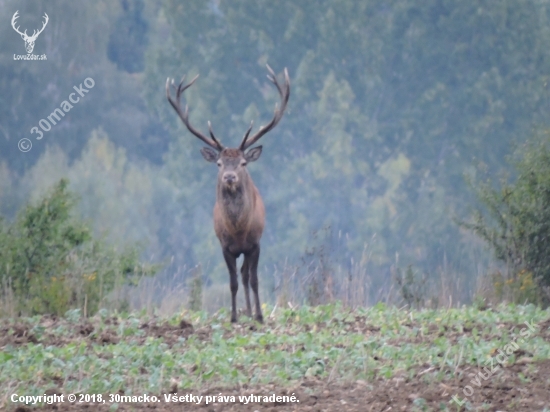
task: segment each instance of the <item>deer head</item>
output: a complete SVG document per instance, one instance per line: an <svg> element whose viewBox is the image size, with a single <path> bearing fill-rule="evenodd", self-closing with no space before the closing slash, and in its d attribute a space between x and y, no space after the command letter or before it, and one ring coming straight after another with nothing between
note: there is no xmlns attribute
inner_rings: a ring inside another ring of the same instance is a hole
<svg viewBox="0 0 550 412"><path fill-rule="evenodd" d="M267 67L269 73L268 78L278 90L281 100L281 107L276 106L274 116L268 124L261 126L257 132L249 138L253 125L252 121L238 148L225 148L215 136L210 121L208 123L210 138L201 133L190 124L188 116L188 105L182 110L180 101L182 93L197 81L198 75L188 84L184 85L184 77L176 89L173 81L167 80L166 87L167 98L189 131L209 146L201 149L201 153L206 161L217 163L219 170L218 183L229 187L238 186L245 176L247 163L257 160L261 156L262 146L255 147L247 151L249 147L253 145L263 136L275 127L282 118L290 96L290 81L287 69L284 70L285 82L283 88L278 82L275 74L268 64ZM176 99L174 100L170 94L170 83L176 90Z"/></svg>
<svg viewBox="0 0 550 412"><path fill-rule="evenodd" d="M16 27L16 21L18 18L18 11L16 11L12 18L11 24L14 30L21 35L22 38L25 42L25 46L27 53L31 54L34 48L35 42L40 33L44 30L49 20L48 14L44 13L44 20L42 28L38 31L34 30L32 35L30 36L27 35L26 30L22 33L19 29L19 26Z"/></svg>

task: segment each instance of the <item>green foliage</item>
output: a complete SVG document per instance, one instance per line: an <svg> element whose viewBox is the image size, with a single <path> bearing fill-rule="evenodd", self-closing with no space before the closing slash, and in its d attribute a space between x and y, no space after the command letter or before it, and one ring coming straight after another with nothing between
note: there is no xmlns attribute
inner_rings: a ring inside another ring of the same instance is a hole
<svg viewBox="0 0 550 412"><path fill-rule="evenodd" d="M19 212L15 222L10 225L0 221L0 280L5 289L4 293L13 295L15 308L10 308L18 313L34 314L39 313L64 314L69 308L81 308L86 313L94 314L103 303L107 295L118 285L129 282L137 276L153 272L140 265L136 248L129 248L122 252L118 252L102 241L94 240L88 227L73 216L73 211L76 206L76 198L68 189L68 180L62 179L41 199L35 204L30 204Z"/></svg>
<svg viewBox="0 0 550 412"><path fill-rule="evenodd" d="M66 393L169 393L175 385L180 392L196 390L216 384L216 393L244 385L249 389L274 385L293 388L312 377L322 382L347 383L360 379L370 383L410 373L416 376L423 370L422 379L431 379L435 385L439 379L456 379L457 369L481 369L498 349L517 339L527 320L534 328L521 338L521 348L533 362L546 360L550 355L550 342L545 337L544 331L550 312L533 306L500 305L489 311L466 307L455 309L405 311L380 304L370 308L347 309L336 303L312 308L306 306L292 309L267 307L265 313L273 313L266 325L230 324L227 309L208 317L201 313L186 312L183 319L179 315L169 319L132 314L121 316L97 316L83 320L77 311L71 311L53 324L50 317L37 317L5 321L3 342L15 342L22 332L36 342L6 345L0 355L0 407L6 406L11 394L40 395L53 388ZM9 384L18 381L17 389Z"/></svg>
<svg viewBox="0 0 550 412"><path fill-rule="evenodd" d="M21 29L27 28L30 33L41 24L41 17L45 11L50 17L48 24L36 41L34 54L46 54L47 60L39 62L14 61L13 55L26 53L21 38L8 23L0 28L0 91L9 98L0 100L0 157L7 162L12 170L21 173L29 169L43 153L49 143L58 144L73 159L78 156L87 141L91 131L101 125L116 142L134 153L139 153L158 163L167 147L165 130L147 114L140 93L140 80L133 75L120 70L108 58L109 34L128 27L128 18L133 21L132 33L120 33L119 39L131 48L124 51L120 43L115 45L118 60L130 59L132 63L127 61L120 62L127 68L138 69L146 47L143 20L148 17L149 9L145 8L142 18L135 15L141 13L138 7L133 6L131 12L125 13L119 1L100 0L84 4L68 3L64 0L52 0L45 6L30 0L7 0L0 12L2 19L9 22L14 12L19 9ZM45 133L42 140L36 140L37 134L29 132L41 119L45 119L74 91L73 86L79 86L88 76L95 80L95 85L71 110L60 122ZM23 154L18 150L17 143L22 138L29 138L34 146L30 152ZM118 25L117 19L125 17L125 22ZM140 1L132 0L134 4Z"/></svg>
<svg viewBox="0 0 550 412"><path fill-rule="evenodd" d="M491 180L475 184L474 189L480 201L485 207L485 212L477 211L472 222L461 222L462 226L474 232L488 244L498 259L506 264L510 270L510 278L494 279L498 295L505 294L505 288L509 289L514 300L519 302L528 301L535 302L542 298L548 303L550 299L550 251L548 240L550 236L550 132L546 133L523 145L517 150L511 162L517 174L513 184L503 180L499 189L495 189Z"/></svg>
<svg viewBox="0 0 550 412"><path fill-rule="evenodd" d="M445 263L468 277L473 275L478 253L451 222L450 216L463 214L470 200L462 176L474 155L486 162L494 172L500 169L510 142L533 122L544 121L549 88L544 86L550 69L547 10L540 4L528 1L450 2L431 0L419 3L406 0L357 2L351 0L311 2L238 0L233 2L167 1L162 4L160 21L170 34L151 45L146 69L145 94L149 104L177 135L165 160L181 191L186 210L181 216L192 239L190 258L199 263L211 258L215 243L208 212L213 205L215 171L198 156L199 143L180 125L158 89L167 77L202 75L184 97L189 104L191 121L204 131L209 119L226 145L236 145L252 118L257 126L270 117L276 96L265 80L265 62L279 72L287 65L292 79L292 94L287 113L278 127L261 141L265 148L262 160L250 168L267 206L267 227L262 250L262 263L271 266L305 252L312 232L328 225L346 236L335 263L346 265L351 257L358 257L368 241L372 253L371 268L379 273L387 271L395 253L425 273L437 273ZM381 275L375 289L388 286Z"/></svg>
<svg viewBox="0 0 550 412"><path fill-rule="evenodd" d="M267 62L279 73L288 66L293 91L287 112L278 127L262 140L264 155L249 168L267 207L267 223L262 243L261 272L281 271L282 262L295 263L311 246L311 233L329 225L335 233L326 249L337 271L358 260L368 245L370 259L365 269L372 274L374 291L389 290L389 271L395 254L424 273L441 273L445 265L462 278L463 302L471 295L476 269L490 259L451 222L450 215L463 216L473 197L464 184L463 173L471 167L473 156L483 161L492 175L508 167L503 160L511 144L534 124L548 125L550 54L550 17L546 3L527 0L444 1L380 0L361 1L345 0L283 0L185 1L99 0L82 4L50 0L46 9L33 0L5 0L0 15L7 23L18 9L22 26L32 31L45 11L51 16L47 27L37 40L35 53L48 55L46 62L13 61L13 53L24 53L20 36L7 24L0 27L0 90L7 98L0 100L0 209L10 219L28 196L37 197L40 189L70 174L72 189L81 195L80 211L95 235L106 235L112 243L147 242L147 256L173 259L175 272L200 264L209 269L204 279L226 284L226 271L211 224L216 170L199 156L200 143L183 128L166 100L163 88L167 77L202 75L197 83L184 93L193 125L205 132L208 119L227 146L237 145L252 119L256 128L270 119L278 95L265 78ZM96 86L40 141L28 132L51 113L87 77L93 78ZM18 139L33 138L33 151L23 154L17 148ZM272 276L262 276L262 287L273 291Z"/></svg>
<svg viewBox="0 0 550 412"><path fill-rule="evenodd" d="M110 36L107 48L107 54L110 60L116 64L119 69L132 73L141 72L144 68L144 54L147 42L147 36L148 26L147 22L142 15L144 4L143 0L121 0L123 10L121 15L116 21Z"/></svg>
<svg viewBox="0 0 550 412"><path fill-rule="evenodd" d="M494 294L498 301L511 301L520 303L524 303L528 302L540 304L543 300L544 294L546 287L540 287L540 282L535 281L532 272L522 268L518 273L515 273L511 276L506 276L499 271L491 275L491 278L494 289Z"/></svg>

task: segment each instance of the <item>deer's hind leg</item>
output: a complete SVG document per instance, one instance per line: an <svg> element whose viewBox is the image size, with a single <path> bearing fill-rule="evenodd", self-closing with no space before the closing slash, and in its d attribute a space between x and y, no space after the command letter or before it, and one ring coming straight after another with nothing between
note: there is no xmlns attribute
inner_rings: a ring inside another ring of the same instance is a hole
<svg viewBox="0 0 550 412"><path fill-rule="evenodd" d="M258 322L263 323L263 316L261 310L258 288L258 278L257 271L260 253L260 247L258 244L254 249L249 255L250 283L252 290L254 294L255 306L255 318Z"/></svg>

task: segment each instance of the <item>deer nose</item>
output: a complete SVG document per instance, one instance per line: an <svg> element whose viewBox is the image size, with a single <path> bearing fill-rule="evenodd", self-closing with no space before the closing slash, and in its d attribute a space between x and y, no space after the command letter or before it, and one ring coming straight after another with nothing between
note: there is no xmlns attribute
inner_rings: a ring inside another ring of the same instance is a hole
<svg viewBox="0 0 550 412"><path fill-rule="evenodd" d="M224 172L223 178L224 182L231 184L237 181L237 176L235 172L226 172L225 174Z"/></svg>

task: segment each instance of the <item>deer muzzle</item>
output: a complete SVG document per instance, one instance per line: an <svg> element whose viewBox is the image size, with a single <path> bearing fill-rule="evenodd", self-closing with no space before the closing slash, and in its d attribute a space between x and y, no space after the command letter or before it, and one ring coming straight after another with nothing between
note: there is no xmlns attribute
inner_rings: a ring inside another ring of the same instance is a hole
<svg viewBox="0 0 550 412"><path fill-rule="evenodd" d="M238 178L236 173L235 172L231 172L227 171L229 172L225 172L222 177L223 178L223 182L228 185L232 185L238 182Z"/></svg>

